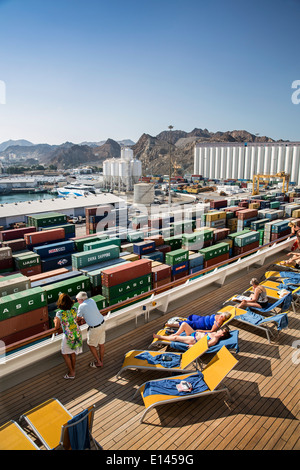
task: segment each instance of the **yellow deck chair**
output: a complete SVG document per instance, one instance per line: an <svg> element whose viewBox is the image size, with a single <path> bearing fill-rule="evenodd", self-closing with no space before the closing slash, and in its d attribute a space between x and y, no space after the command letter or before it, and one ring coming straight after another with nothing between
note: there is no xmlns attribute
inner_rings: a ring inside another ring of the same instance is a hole
<svg viewBox="0 0 300 470"><path fill-rule="evenodd" d="M9 421L0 427L0 450L40 450L38 446L34 442L19 425L18 423L13 420Z"/></svg>
<svg viewBox="0 0 300 470"><path fill-rule="evenodd" d="M71 450L71 446L69 437L68 430L72 425L66 423L75 417L56 399L51 399L24 413L20 418L20 420L24 419L48 451L49 450L58 449ZM92 436L91 432L93 420L94 409L94 405L88 408L88 423L91 439L97 449L103 449Z"/></svg>
<svg viewBox="0 0 300 470"><path fill-rule="evenodd" d="M238 362L228 350L224 345L216 354L203 371L203 378L209 390L197 393L190 392L189 394L183 396L162 394L144 396L143 393L147 382L140 386L135 395L140 392L146 408L139 421L142 423L146 414L153 408L161 405L179 401L202 397L222 392L226 392L229 399L231 399L230 393L227 387L217 388L219 385ZM172 377L163 380L188 380L191 373Z"/></svg>
<svg viewBox="0 0 300 470"><path fill-rule="evenodd" d="M161 351L137 350L133 350L126 353L122 366L116 377L120 378L123 371L127 369L145 369L158 371L171 372L180 372L184 371L191 372L195 370L190 367L194 362L197 369L199 366L198 360L208 349L207 337L204 336L195 344L183 353L171 353L174 355L181 357L180 364L178 367L165 367L160 364L149 364L147 360L143 360L135 357L137 355L144 352L147 352L153 357L163 354Z"/></svg>

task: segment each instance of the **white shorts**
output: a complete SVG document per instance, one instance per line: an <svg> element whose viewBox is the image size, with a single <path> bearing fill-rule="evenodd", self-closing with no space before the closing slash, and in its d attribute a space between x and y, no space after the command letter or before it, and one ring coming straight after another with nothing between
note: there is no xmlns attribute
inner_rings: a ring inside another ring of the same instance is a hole
<svg viewBox="0 0 300 470"><path fill-rule="evenodd" d="M102 324L102 325L96 328L89 328L87 334L87 345L92 346L96 347L100 344L101 345L105 343L106 334L105 331L105 323Z"/></svg>

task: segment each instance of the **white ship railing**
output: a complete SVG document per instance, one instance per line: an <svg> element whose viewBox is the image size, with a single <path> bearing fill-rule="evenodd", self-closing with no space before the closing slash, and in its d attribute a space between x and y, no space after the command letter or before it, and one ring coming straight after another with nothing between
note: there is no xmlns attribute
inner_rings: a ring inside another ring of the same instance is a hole
<svg viewBox="0 0 300 470"><path fill-rule="evenodd" d="M289 236L286 240L261 248L256 252L225 265L215 268L213 266L211 271L201 276L196 273L193 277L188 279L182 284L160 293L154 293L145 299L116 311L109 311L105 317L106 331L116 328L131 320L135 320L136 324L139 317L144 315L145 321L149 320L151 311L157 310L163 314L167 313L170 303L196 292L200 294L201 290L210 285L215 284L222 286L225 282L227 277L243 269L246 269L253 265L263 266L267 259L275 254L289 249L293 240ZM25 367L38 361L45 359L49 359L50 356L60 351L62 338L62 334L53 334L52 336L34 344L28 345L23 348L7 354L5 352L5 347L3 344L2 353L0 359L0 377L20 371ZM87 325L83 325L81 329L84 341L86 339L87 331Z"/></svg>

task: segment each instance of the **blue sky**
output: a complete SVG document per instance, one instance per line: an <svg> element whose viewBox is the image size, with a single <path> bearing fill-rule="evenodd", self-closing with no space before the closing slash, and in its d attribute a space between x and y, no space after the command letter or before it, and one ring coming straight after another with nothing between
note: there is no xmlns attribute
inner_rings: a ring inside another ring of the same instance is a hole
<svg viewBox="0 0 300 470"><path fill-rule="evenodd" d="M10 139L26 139L36 143L59 144L69 140L73 142L130 139L137 141L143 133L156 135L172 124L175 129L190 131L195 128L206 128L213 132L241 129L278 139L299 140L300 104L292 103L292 83L300 78L299 53L299 28L300 0L210 0L0 0L0 142Z"/></svg>

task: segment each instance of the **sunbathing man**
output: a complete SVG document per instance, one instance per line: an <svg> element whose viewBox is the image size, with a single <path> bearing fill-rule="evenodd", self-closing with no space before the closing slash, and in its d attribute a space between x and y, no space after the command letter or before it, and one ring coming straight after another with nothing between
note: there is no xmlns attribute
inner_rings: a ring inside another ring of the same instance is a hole
<svg viewBox="0 0 300 470"><path fill-rule="evenodd" d="M214 332L218 330L223 324L226 321L230 318L231 314L230 312L222 312L224 313L202 316L194 315L189 315L187 319L184 323L188 324L193 330L204 332ZM173 327L177 328L181 326L183 322L178 322L171 324L167 324L168 327Z"/></svg>
<svg viewBox="0 0 300 470"><path fill-rule="evenodd" d="M154 334L153 333L153 337L162 340L168 339L169 341L180 342L187 344L189 348L198 342L202 337L207 336L208 342L209 347L214 345L218 343L220 339L225 339L229 337L229 328L225 325L216 332L210 332L209 334L204 332L198 331L193 330L187 323L183 322L178 330L176 334L168 335L167 337L162 335ZM185 333L187 336L181 336L181 333Z"/></svg>

